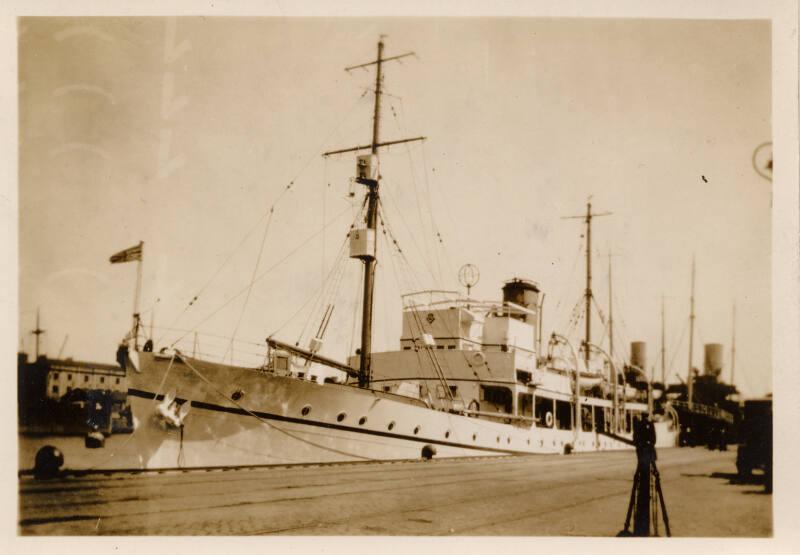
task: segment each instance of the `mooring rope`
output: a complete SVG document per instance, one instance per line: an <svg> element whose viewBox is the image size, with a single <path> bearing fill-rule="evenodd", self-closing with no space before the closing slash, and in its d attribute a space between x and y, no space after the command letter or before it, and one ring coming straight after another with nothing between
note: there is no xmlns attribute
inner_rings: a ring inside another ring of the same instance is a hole
<svg viewBox="0 0 800 555"><path fill-rule="evenodd" d="M224 393L211 381L194 367L188 361L179 351L175 351L175 355L203 381L208 385L220 396L229 402L235 405L246 413L273 429L282 433L296 440L337 454L369 461L375 461L376 459L340 450L313 442L297 436L270 422L251 411L235 400L231 398Z"/></svg>

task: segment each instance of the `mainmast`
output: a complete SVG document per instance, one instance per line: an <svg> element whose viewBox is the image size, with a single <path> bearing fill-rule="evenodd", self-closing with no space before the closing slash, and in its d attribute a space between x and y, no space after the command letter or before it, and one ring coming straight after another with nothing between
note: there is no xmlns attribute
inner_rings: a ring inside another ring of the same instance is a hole
<svg viewBox="0 0 800 555"><path fill-rule="evenodd" d="M609 304L608 308L609 314L609 351L612 357L614 356L613 341L613 307L612 284L612 267L611 256L610 252L608 256L609 262L608 278L609 300Z"/></svg>
<svg viewBox="0 0 800 555"><path fill-rule="evenodd" d="M30 332L35 336L35 355L37 361L40 353L40 335L46 332L42 329L40 327L39 308L37 308L36 317L36 328Z"/></svg>
<svg viewBox="0 0 800 555"><path fill-rule="evenodd" d="M366 229L354 230L351 235L351 257L361 259L364 264L361 340L358 380L360 387L368 387L371 379L371 349L374 285L376 261L376 233L379 198L379 183L380 177L377 150L381 147L426 139L421 137L384 142L380 142L380 128L381 100L383 79L382 68L384 62L400 59L415 54L411 52L387 58L383 57L384 42L381 35L377 50L377 60L344 69L348 71L375 65L376 69L372 134L371 144L326 152L324 156L369 149L371 154L358 157L358 172L356 181L367 187L367 198ZM353 247L357 240L359 246ZM363 230L364 237L359 236Z"/></svg>
<svg viewBox="0 0 800 555"><path fill-rule="evenodd" d="M694 298L695 286L695 260L693 255L692 262L691 285L690 308L689 348L688 372L687 387L687 401L691 404L693 397L693 367L692 363L693 355L694 326L695 316L695 302Z"/></svg>
<svg viewBox="0 0 800 555"><path fill-rule="evenodd" d="M732 321L732 333L731 356L731 385L735 386L734 380L735 362L735 354L736 350L735 348L736 326L736 306L734 303L733 308Z"/></svg>
<svg viewBox="0 0 800 555"><path fill-rule="evenodd" d="M665 352L665 314L664 297L662 294L661 303L661 381L666 391L666 387Z"/></svg>
<svg viewBox="0 0 800 555"><path fill-rule="evenodd" d="M585 215L564 217L564 219L583 219L586 225L586 236L587 240L586 247L586 277L585 300L585 327L584 350L584 358L587 369L589 364L590 352L588 346L591 342L591 302L593 296L591 286L591 224L592 218L611 214L611 212L597 213L592 213L591 199L587 203L587 211Z"/></svg>

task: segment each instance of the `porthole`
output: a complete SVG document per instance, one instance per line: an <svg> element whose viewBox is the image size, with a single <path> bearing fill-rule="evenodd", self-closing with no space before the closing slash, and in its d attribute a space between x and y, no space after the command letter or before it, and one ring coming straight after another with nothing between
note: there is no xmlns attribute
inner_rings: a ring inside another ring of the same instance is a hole
<svg viewBox="0 0 800 555"><path fill-rule="evenodd" d="M306 405L302 408L301 413L304 417L305 416L309 414L311 410L311 405Z"/></svg>
<svg viewBox="0 0 800 555"><path fill-rule="evenodd" d="M234 401L238 401L242 399L244 395L244 391L240 389L238 389L232 393L231 398Z"/></svg>
<svg viewBox="0 0 800 555"><path fill-rule="evenodd" d="M450 432L451 431L447 430L444 435L446 437L444 438L449 438L450 434Z"/></svg>
<svg viewBox="0 0 800 555"><path fill-rule="evenodd" d="M346 413L344 412L340 412L337 416L337 421L340 422L344 420L346 416Z"/></svg>
<svg viewBox="0 0 800 555"><path fill-rule="evenodd" d="M358 421L359 425L363 426L367 421L367 417L366 416L362 416Z"/></svg>
<svg viewBox="0 0 800 555"><path fill-rule="evenodd" d="M392 421L387 425L388 430L392 430L395 426L395 422L393 421Z"/></svg>
<svg viewBox="0 0 800 555"><path fill-rule="evenodd" d="M420 426L416 426L413 431L413 432L416 436L418 434L420 430Z"/></svg>

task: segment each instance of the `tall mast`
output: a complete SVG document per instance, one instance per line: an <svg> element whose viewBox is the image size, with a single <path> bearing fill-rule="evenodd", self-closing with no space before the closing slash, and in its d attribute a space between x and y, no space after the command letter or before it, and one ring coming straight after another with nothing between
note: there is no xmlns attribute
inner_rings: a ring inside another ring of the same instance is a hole
<svg viewBox="0 0 800 555"><path fill-rule="evenodd" d="M134 350L138 352L138 341L140 322L140 314L139 309L141 293L142 277L143 241L140 241L138 247L140 253L136 261L137 263L137 273L135 291L134 300L132 333L134 342Z"/></svg>
<svg viewBox="0 0 800 555"><path fill-rule="evenodd" d="M665 310L664 297L662 294L661 301L661 382L666 390L666 386L665 343Z"/></svg>
<svg viewBox="0 0 800 555"><path fill-rule="evenodd" d="M42 329L40 327L39 309L37 306L36 319L36 328L31 332L35 337L35 355L37 361L40 353L40 335L46 332Z"/></svg>
<svg viewBox="0 0 800 555"><path fill-rule="evenodd" d="M358 379L360 387L368 387L371 379L371 350L374 284L376 261L375 250L369 253L363 253L356 256L364 262L364 268L360 360ZM348 71L373 65L376 66L372 136L371 144L325 152L324 156L369 149L374 160L371 162L378 166L377 154L380 147L426 139L423 136L380 143L380 126L382 83L383 79L382 68L384 62L415 55L411 52L386 58L383 57L384 44L382 35L378 43L376 60L371 62L345 68ZM367 237L376 233L377 215L379 200L379 171L372 175L359 176L356 181L367 187L367 210L366 215Z"/></svg>
<svg viewBox="0 0 800 555"><path fill-rule="evenodd" d="M692 364L693 356L693 342L694 338L695 304L694 296L695 288L695 259L693 255L692 262L691 285L690 309L689 349L688 372L687 386L688 388L687 394L689 403L691 403L693 398L693 368Z"/></svg>
<svg viewBox="0 0 800 555"><path fill-rule="evenodd" d="M612 279L612 271L611 252L608 256L609 263L608 278L609 300L609 304L608 308L609 314L609 351L612 357L614 356L613 329L613 312Z"/></svg>
<svg viewBox="0 0 800 555"><path fill-rule="evenodd" d="M588 346L591 342L591 303L592 299L591 278L591 224L592 218L611 214L610 212L598 213L592 213L591 197L587 204L587 211L585 215L581 216L571 216L563 218L565 219L583 219L586 225L586 236L587 240L586 249L586 275L585 302L585 327L584 350L584 359L588 369L590 354L590 350Z"/></svg>
<svg viewBox="0 0 800 555"><path fill-rule="evenodd" d="M734 302L733 308L732 321L733 319L732 328L732 333L731 356L731 385L735 385L734 381L735 361L735 353L736 351L735 347L736 327L736 306Z"/></svg>
<svg viewBox="0 0 800 555"><path fill-rule="evenodd" d="M363 292L360 365L359 378L359 387L367 387L371 378L371 348L374 283L376 260L374 256L364 259L364 269ZM384 45L383 41L379 39L376 67L376 78L374 94L374 108L371 153L377 155L380 126L380 110L382 75L382 57ZM376 230L379 178L366 184L368 188L367 197L367 230Z"/></svg>
<svg viewBox="0 0 800 555"><path fill-rule="evenodd" d="M588 346L591 342L591 302L592 298L591 281L591 220L592 216L591 209L591 202L587 202L587 209L586 221L587 231L586 258L586 278L585 301L585 344L584 357L587 370L589 363L589 348Z"/></svg>

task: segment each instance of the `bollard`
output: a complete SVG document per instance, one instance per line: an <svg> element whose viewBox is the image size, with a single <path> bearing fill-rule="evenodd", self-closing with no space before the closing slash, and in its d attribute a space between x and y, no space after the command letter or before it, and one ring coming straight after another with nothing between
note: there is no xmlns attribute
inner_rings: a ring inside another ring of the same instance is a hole
<svg viewBox="0 0 800 555"><path fill-rule="evenodd" d="M97 426L94 426L92 431L88 432L85 437L85 447L91 449L100 448L104 448L105 437L102 432L100 432Z"/></svg>
<svg viewBox="0 0 800 555"><path fill-rule="evenodd" d="M38 450L35 457L34 472L34 478L44 480L54 478L58 476L60 467L64 464L64 456L58 448L50 445L46 445Z"/></svg>

